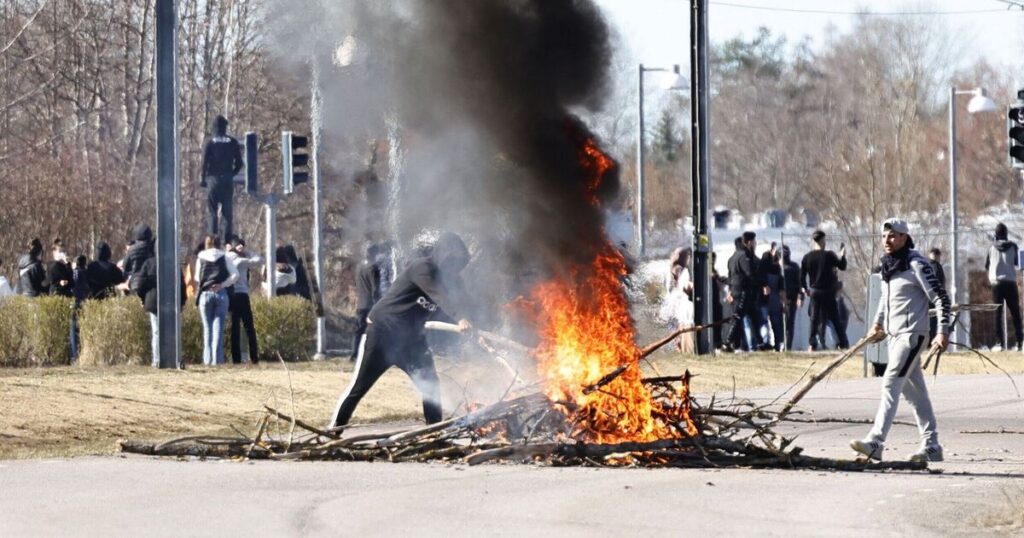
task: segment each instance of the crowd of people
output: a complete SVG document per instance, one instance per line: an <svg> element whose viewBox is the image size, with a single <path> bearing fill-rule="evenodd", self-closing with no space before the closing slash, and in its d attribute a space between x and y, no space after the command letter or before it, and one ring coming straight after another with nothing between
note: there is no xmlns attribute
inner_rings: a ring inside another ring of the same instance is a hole
<svg viewBox="0 0 1024 538"><path fill-rule="evenodd" d="M80 349L78 314L83 302L127 295L137 297L148 314L152 331L152 365L159 366L156 245L152 230L148 225L141 224L134 229L131 240L125 247L124 256L116 262L112 260L113 250L107 242L99 242L92 261L85 255L69 256L61 239L53 239L49 259L44 261L44 245L37 237L26 245L27 251L18 260L18 276L13 287L5 277L0 277L0 297L18 294L26 297L61 296L73 299L70 342L72 360L77 359ZM263 257L247 248L245 240L235 234L223 246L218 235L207 235L196 250L194 263L185 263L180 273L181 307L188 300L194 300L199 310L203 328L203 363L207 365L225 364L223 329L230 313L231 360L235 364L244 363L243 332L249 363L259 363L259 354L250 296L250 273L263 267ZM276 250L275 284L277 296L294 295L310 299L310 283L302 260L296 256L294 247L285 244Z"/></svg>
<svg viewBox="0 0 1024 538"><path fill-rule="evenodd" d="M828 349L828 334L837 349L846 349L850 346L847 334L850 312L841 275L848 267L845 245L841 243L838 252L827 249L827 233L817 229L810 236L810 250L798 263L792 260L790 246L773 243L759 257L756 253L757 239L755 232L749 231L734 239L735 250L727 263L727 274L723 276L715 269L715 254L711 252L712 282L712 319L720 320L730 316L735 319L725 329L715 326L713 330L714 347L724 352L793 350L797 311L807 302L809 322L808 350L815 351ZM995 318L995 341L989 343L994 350L1014 348L1021 351L1024 334L1017 280L1020 267L1018 244L1008 238L1008 229L1002 222L995 226L985 265L993 303L999 305ZM693 325L693 285L690 270L691 250L679 248L672 252L665 277L664 294L659 317L681 326ZM931 248L925 260L944 290L947 284L940 248ZM687 333L677 342L677 349L688 352L693 350L693 336ZM1004 309L1013 332L1012 346L1004 327ZM938 321L933 315L929 322L931 338L936 336ZM873 273L880 273L881 266L874 268Z"/></svg>

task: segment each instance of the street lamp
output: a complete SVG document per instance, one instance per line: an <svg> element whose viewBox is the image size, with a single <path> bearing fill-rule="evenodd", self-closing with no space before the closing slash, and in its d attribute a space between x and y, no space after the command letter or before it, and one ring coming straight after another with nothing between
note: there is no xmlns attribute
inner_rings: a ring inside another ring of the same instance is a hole
<svg viewBox="0 0 1024 538"><path fill-rule="evenodd" d="M968 113L991 112L996 112L996 105L987 95L985 89L979 87L972 90L958 90L954 87L950 87L948 110L949 118L949 170L950 192L950 233L951 237L950 250L951 283L950 292L951 299L954 304L959 304L958 287L958 245L957 230L958 226L957 203L957 158L955 101L957 95L973 95L967 106Z"/></svg>
<svg viewBox="0 0 1024 538"><path fill-rule="evenodd" d="M644 73L649 72L667 72L671 74L663 80L662 88L666 90L689 90L688 80L680 72L680 66L676 63L671 70L664 68L655 68L645 67L641 62L638 72L638 115L639 121L638 132L636 206L637 244L638 257L642 258L645 250L645 235L644 186L645 179L644 174L645 146L644 105Z"/></svg>

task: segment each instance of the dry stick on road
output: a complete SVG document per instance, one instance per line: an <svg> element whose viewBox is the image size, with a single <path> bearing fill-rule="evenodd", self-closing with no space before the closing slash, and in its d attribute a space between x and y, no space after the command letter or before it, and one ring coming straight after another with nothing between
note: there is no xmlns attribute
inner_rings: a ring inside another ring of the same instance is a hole
<svg viewBox="0 0 1024 538"><path fill-rule="evenodd" d="M806 385L791 398L770 424L775 424L784 419L798 402L819 382L823 379L827 377L847 360L857 353L868 344L872 342L871 338L865 337L859 340L854 346L844 352L835 360L818 373L812 376Z"/></svg>

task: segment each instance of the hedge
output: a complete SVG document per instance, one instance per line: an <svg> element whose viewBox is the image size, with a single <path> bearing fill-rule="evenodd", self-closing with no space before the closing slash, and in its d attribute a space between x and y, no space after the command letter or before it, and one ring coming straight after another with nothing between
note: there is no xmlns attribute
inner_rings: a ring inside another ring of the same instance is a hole
<svg viewBox="0 0 1024 538"><path fill-rule="evenodd" d="M11 297L0 302L0 366L42 366L70 364L70 341L71 299L57 297L27 298ZM150 364L150 321L139 300L132 296L98 301L88 301L82 305L78 320L82 348L78 365ZM266 360L277 360L278 355L289 361L309 359L315 351L315 314L311 303L298 297L282 297L273 299L253 298L252 304L260 354ZM198 309L191 301L181 313L182 356L187 364L202 363L202 330ZM226 361L230 359L229 315L225 325L225 344Z"/></svg>

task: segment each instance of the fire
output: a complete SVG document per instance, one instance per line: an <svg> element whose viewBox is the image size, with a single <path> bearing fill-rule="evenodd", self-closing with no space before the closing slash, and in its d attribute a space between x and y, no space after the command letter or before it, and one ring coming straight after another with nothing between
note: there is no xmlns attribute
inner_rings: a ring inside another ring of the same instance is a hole
<svg viewBox="0 0 1024 538"><path fill-rule="evenodd" d="M691 435L696 430L689 419L688 394L686 385L671 409L665 409L654 401L650 392L642 383L639 365L640 351L635 342L635 333L621 279L627 275L625 259L607 240L589 266L574 267L567 276L540 283L531 291L532 302L539 313L540 344L535 351L540 375L545 382L547 397L564 405L574 426L571 436L582 441L605 443L632 441L641 442L677 437L683 434L669 427L669 422L682 419ZM588 178L586 195L589 203L599 205L596 192L606 174L615 163L590 138L583 140L579 154L580 166ZM606 384L594 390L600 379L624 366L622 373Z"/></svg>

